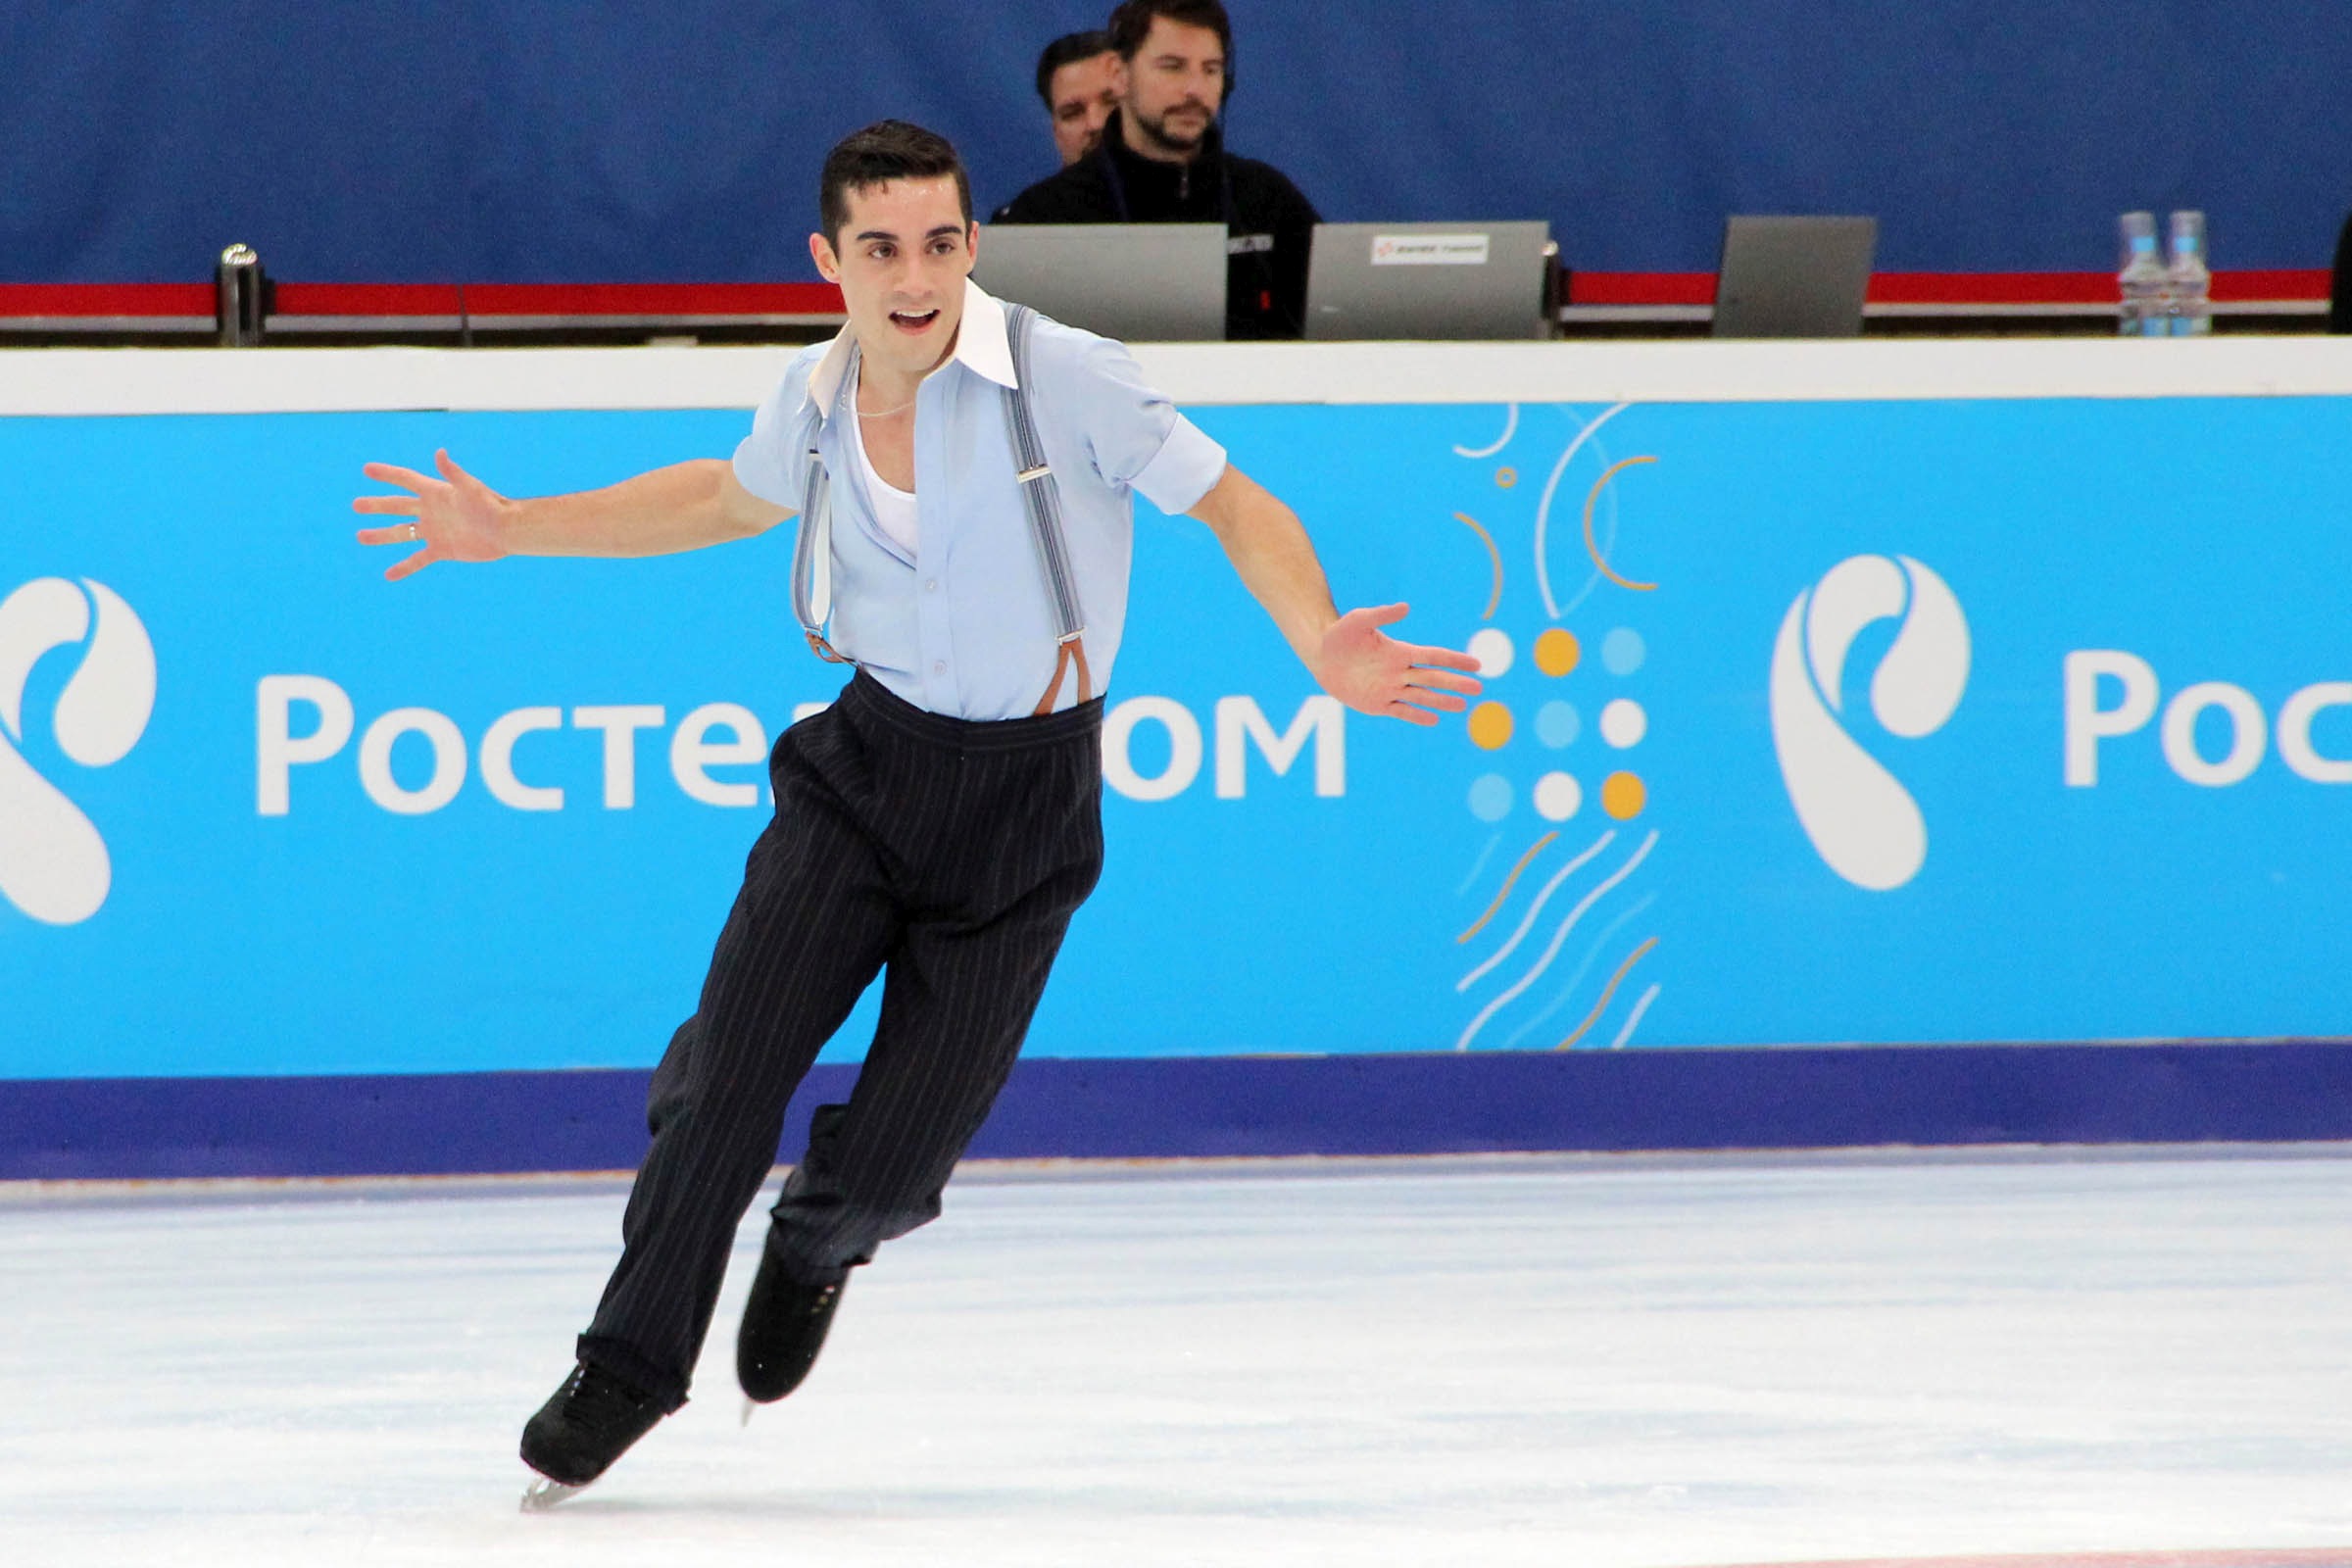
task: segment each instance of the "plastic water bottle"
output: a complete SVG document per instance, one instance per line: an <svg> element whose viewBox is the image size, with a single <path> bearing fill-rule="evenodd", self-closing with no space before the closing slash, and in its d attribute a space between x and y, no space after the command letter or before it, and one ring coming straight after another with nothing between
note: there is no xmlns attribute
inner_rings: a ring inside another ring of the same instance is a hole
<svg viewBox="0 0 2352 1568"><path fill-rule="evenodd" d="M2122 263L2118 277L2121 300L2120 333L2126 337L2169 336L2168 298L2170 275L2159 254L2154 215L2144 211L2128 213L2121 216Z"/></svg>
<svg viewBox="0 0 2352 1568"><path fill-rule="evenodd" d="M2206 257L2205 217L2202 212L2180 211L2171 214L2167 310L2170 335L2180 337L2208 335L2212 330L2211 276Z"/></svg>

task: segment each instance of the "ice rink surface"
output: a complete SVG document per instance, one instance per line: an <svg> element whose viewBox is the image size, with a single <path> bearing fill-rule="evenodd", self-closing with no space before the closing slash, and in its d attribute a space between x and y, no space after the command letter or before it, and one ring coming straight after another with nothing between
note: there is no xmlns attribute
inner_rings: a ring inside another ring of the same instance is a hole
<svg viewBox="0 0 2352 1568"><path fill-rule="evenodd" d="M2352 1545L2352 1151L2163 1154L1517 1159L964 1173L943 1219L854 1276L833 1339L807 1388L739 1428L730 1348L763 1212L746 1222L695 1397L589 1492L549 1515L520 1514L519 1425L559 1382L615 1251L622 1186L604 1181L255 1189L0 1190L0 1559L12 1565L775 1564L871 1565L1527 1564L1651 1568L1839 1558L2201 1550L2234 1562L2337 1560L2307 1548Z"/></svg>

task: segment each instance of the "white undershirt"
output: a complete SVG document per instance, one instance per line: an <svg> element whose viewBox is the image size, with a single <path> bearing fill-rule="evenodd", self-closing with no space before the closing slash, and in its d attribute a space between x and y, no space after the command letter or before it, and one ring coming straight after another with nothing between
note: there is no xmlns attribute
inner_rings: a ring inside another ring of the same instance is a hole
<svg viewBox="0 0 2352 1568"><path fill-rule="evenodd" d="M884 533L910 556L917 554L917 507L915 494L891 485L881 478L867 452L861 419L853 397L851 407L854 421L853 442L876 521Z"/></svg>

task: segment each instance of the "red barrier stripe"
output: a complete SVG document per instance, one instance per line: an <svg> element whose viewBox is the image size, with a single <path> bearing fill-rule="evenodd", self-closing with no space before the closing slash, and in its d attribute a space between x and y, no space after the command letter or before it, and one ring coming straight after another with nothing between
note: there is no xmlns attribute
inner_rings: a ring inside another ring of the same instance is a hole
<svg viewBox="0 0 2352 1568"><path fill-rule="evenodd" d="M2091 306L2112 304L2117 296L2113 276L2102 272L2034 271L1986 273L1881 272L1873 275L1868 296L1873 303L1949 305L2078 304ZM1716 289L1716 274L1701 272L1596 272L1578 270L1571 275L1571 301L1578 305L1662 306L1712 305ZM2316 269L2225 270L2215 275L2212 297L2220 301L2326 301L2329 296L2330 272Z"/></svg>
<svg viewBox="0 0 2352 1568"><path fill-rule="evenodd" d="M2305 270L2225 270L2214 275L2213 298L2228 302L2250 301L2285 301L2328 302L2330 297L2332 274L2326 269Z"/></svg>
<svg viewBox="0 0 2352 1568"><path fill-rule="evenodd" d="M0 283L0 318L114 318L215 317L215 290L210 283L57 284Z"/></svg>
<svg viewBox="0 0 2352 1568"><path fill-rule="evenodd" d="M2119 298L2114 276L2095 272L2032 272L1996 273L1879 272L1872 276L1868 297L1872 303L1943 305L2054 304L2112 306Z"/></svg>
<svg viewBox="0 0 2352 1568"><path fill-rule="evenodd" d="M843 309L839 288L829 283L712 283L699 284L468 284L466 291L468 308L475 316L654 316L840 315Z"/></svg>
<svg viewBox="0 0 2352 1568"><path fill-rule="evenodd" d="M837 286L821 283L609 284L467 284L463 292L466 313L476 318L507 317L627 317L675 318L712 316L839 315L843 309ZM454 316L459 314L459 292L453 284L280 283L276 287L275 311L280 315L367 317Z"/></svg>
<svg viewBox="0 0 2352 1568"><path fill-rule="evenodd" d="M274 314L318 317L453 317L459 314L458 293L452 284L327 284L281 282L274 285Z"/></svg>
<svg viewBox="0 0 2352 1568"><path fill-rule="evenodd" d="M843 310L839 288L823 282L689 284L468 284L464 291L467 313L477 318L526 316L578 317L838 316ZM215 316L215 292L212 284L0 284L0 318L156 318ZM274 315L371 318L453 317L459 314L458 289L450 284L310 283L280 281L274 287Z"/></svg>
<svg viewBox="0 0 2352 1568"><path fill-rule="evenodd" d="M466 312L475 318L531 317L839 316L843 308L837 287L823 282L675 284L469 284L465 290ZM2113 302L2115 282L2103 272L2043 272L1993 273L1885 272L1873 276L1869 298L1877 303L1926 305L2061 304L2098 306ZM210 318L214 313L214 288L202 283L67 284L0 284L0 318ZM454 284L277 283L274 301L277 315L378 318L458 316L458 292ZM1716 275L1704 272L1579 272L1572 276L1572 302L1579 305L1703 306L1713 303ZM2332 280L2327 270L2228 270L2215 276L2213 294L2217 301L2325 302Z"/></svg>
<svg viewBox="0 0 2352 1568"><path fill-rule="evenodd" d="M1659 306L1666 305L1711 306L1716 294L1716 274L1703 272L1599 272L1575 270L1570 276L1570 303L1577 305Z"/></svg>

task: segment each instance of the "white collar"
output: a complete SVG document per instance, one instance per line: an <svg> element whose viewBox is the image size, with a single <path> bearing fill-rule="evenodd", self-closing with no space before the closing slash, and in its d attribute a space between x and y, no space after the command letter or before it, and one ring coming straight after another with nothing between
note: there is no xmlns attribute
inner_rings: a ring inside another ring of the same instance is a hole
<svg viewBox="0 0 2352 1568"><path fill-rule="evenodd" d="M962 315L952 362L959 362L984 378L1007 388L1017 388L1003 304L966 277ZM807 394L824 419L832 410L857 341L854 327L845 323L809 376Z"/></svg>

